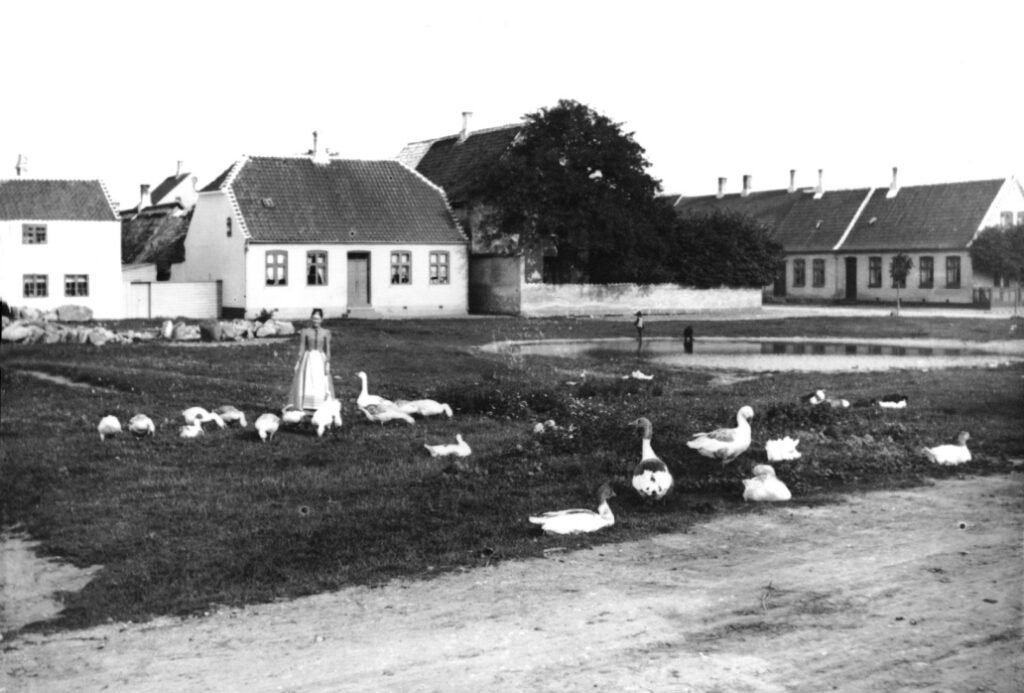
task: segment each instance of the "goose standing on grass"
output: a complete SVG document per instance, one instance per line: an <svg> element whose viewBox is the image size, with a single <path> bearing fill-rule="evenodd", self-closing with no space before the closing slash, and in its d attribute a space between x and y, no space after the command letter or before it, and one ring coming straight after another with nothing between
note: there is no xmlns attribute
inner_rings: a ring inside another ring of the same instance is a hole
<svg viewBox="0 0 1024 693"><path fill-rule="evenodd" d="M247 421L244 412L231 405L225 405L216 409L213 413L219 416L227 424L237 424L244 429L247 425Z"/></svg>
<svg viewBox="0 0 1024 693"><path fill-rule="evenodd" d="M707 432L695 433L687 443L688 447L695 450L703 456L721 460L723 467L748 449L751 443L751 427L749 421L754 415L753 409L746 405L737 410L737 426L733 428L722 428Z"/></svg>
<svg viewBox="0 0 1024 693"><path fill-rule="evenodd" d="M425 444L424 446L432 457L438 457L455 456L463 458L472 454L472 449L464 440L462 434L456 434L456 443L435 445Z"/></svg>
<svg viewBox="0 0 1024 693"><path fill-rule="evenodd" d="M766 441L765 446L766 454L768 461L784 461L797 459L801 457L801 453L796 449L800 439L794 439L789 436L779 439L775 439Z"/></svg>
<svg viewBox="0 0 1024 693"><path fill-rule="evenodd" d="M817 405L822 403L826 400L826 396L824 390L819 389L810 394L805 395L800 398L803 403L813 405Z"/></svg>
<svg viewBox="0 0 1024 693"><path fill-rule="evenodd" d="M140 413L133 416L130 420L128 425L129 431L139 438L147 435L151 436L155 435L155 424L149 416Z"/></svg>
<svg viewBox="0 0 1024 693"><path fill-rule="evenodd" d="M388 422L398 420L404 421L409 424L415 424L415 420L408 414L392 406L376 405L359 406L359 408L371 422L383 424Z"/></svg>
<svg viewBox="0 0 1024 693"><path fill-rule="evenodd" d="M264 413L259 416L253 424L262 442L266 442L273 439L281 423L281 418L272 413Z"/></svg>
<svg viewBox="0 0 1024 693"><path fill-rule="evenodd" d="M744 489L743 497L745 501L787 501L791 499L792 495L787 486L775 476L774 468L769 465L759 464L752 469L754 477L750 479L743 479Z"/></svg>
<svg viewBox="0 0 1024 693"><path fill-rule="evenodd" d="M181 413L186 423L191 423L197 420L200 425L210 422L214 422L221 429L225 428L226 424L220 415L209 411L201 407L196 406L185 409Z"/></svg>
<svg viewBox="0 0 1024 693"><path fill-rule="evenodd" d="M947 466L962 464L971 461L972 457L970 452L966 444L970 437L969 431L959 431L956 444L946 444L930 448L924 448L922 451L925 456L934 463Z"/></svg>
<svg viewBox="0 0 1024 693"><path fill-rule="evenodd" d="M361 408L367 408L371 406L384 407L394 407L394 402L377 395L368 394L368 383L367 374L360 370L356 375L361 381L361 390L356 400L357 407Z"/></svg>
<svg viewBox="0 0 1024 693"><path fill-rule="evenodd" d="M341 427L342 423L340 400L335 399L331 399L320 405L314 412L311 418L311 423L317 430L318 437L322 437L325 430L332 427Z"/></svg>
<svg viewBox="0 0 1024 693"><path fill-rule="evenodd" d="M97 427L102 442L109 436L116 436L122 432L122 427L118 418L113 415L107 415L101 418Z"/></svg>
<svg viewBox="0 0 1024 693"><path fill-rule="evenodd" d="M188 424L179 428L179 437L186 438L195 438L205 433L204 431L201 420L197 418L195 418Z"/></svg>
<svg viewBox="0 0 1024 693"><path fill-rule="evenodd" d="M279 423L289 426L296 426L303 423L307 415L306 411L291 404L283 406Z"/></svg>
<svg viewBox="0 0 1024 693"><path fill-rule="evenodd" d="M443 415L452 418L453 414L452 408L448 404L444 404L431 399L420 399L416 400L397 400L393 403L397 409L411 415L417 415L425 417Z"/></svg>
<svg viewBox="0 0 1024 693"><path fill-rule="evenodd" d="M616 495L608 483L604 483L598 490L598 508L597 512L587 509L572 509L557 511L551 511L528 517L531 523L539 525L546 534L564 535L593 532L613 525L615 520L612 512L608 504L608 499Z"/></svg>
<svg viewBox="0 0 1024 693"><path fill-rule="evenodd" d="M880 397L875 400L876 404L881 408L890 409L903 409L907 407L908 401L908 396L896 393L891 393Z"/></svg>
<svg viewBox="0 0 1024 693"><path fill-rule="evenodd" d="M646 499L655 500L661 500L667 495L674 485L674 480L667 466L653 450L652 445L653 427L649 419L642 417L630 423L631 427L642 429L641 460L634 468L632 474L631 484L638 494Z"/></svg>

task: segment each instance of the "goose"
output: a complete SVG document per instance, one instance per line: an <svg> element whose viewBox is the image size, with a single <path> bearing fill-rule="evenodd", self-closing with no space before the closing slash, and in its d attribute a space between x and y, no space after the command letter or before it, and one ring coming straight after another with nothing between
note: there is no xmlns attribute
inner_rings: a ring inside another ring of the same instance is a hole
<svg viewBox="0 0 1024 693"><path fill-rule="evenodd" d="M835 408L850 408L850 401L846 399L838 398L826 398L825 401L830 407Z"/></svg>
<svg viewBox="0 0 1024 693"><path fill-rule="evenodd" d="M244 413L231 405L225 405L218 408L214 411L225 423L230 424L236 423L244 429L247 425L247 421Z"/></svg>
<svg viewBox="0 0 1024 693"><path fill-rule="evenodd" d="M114 436L122 432L122 427L118 418L113 415L107 415L101 418L97 427L101 441L106 439L107 436Z"/></svg>
<svg viewBox="0 0 1024 693"><path fill-rule="evenodd" d="M280 423L289 426L293 426L301 424L305 419L307 415L305 411L291 404L289 404L282 408Z"/></svg>
<svg viewBox="0 0 1024 693"><path fill-rule="evenodd" d="M424 417L444 415L451 419L453 415L452 408L447 404L441 403L431 399L421 399L417 400L396 400L394 404L396 408L410 415L419 415Z"/></svg>
<svg viewBox="0 0 1024 693"><path fill-rule="evenodd" d="M812 405L818 405L825 401L826 398L824 390L819 389L800 398L802 402Z"/></svg>
<svg viewBox="0 0 1024 693"><path fill-rule="evenodd" d="M319 406L314 412L311 418L311 424L317 428L317 436L321 438L325 430L334 426L340 427L342 425L341 408L341 404L339 400L335 399L330 399Z"/></svg>
<svg viewBox="0 0 1024 693"><path fill-rule="evenodd" d="M651 374L645 374L639 369L633 371L630 375L625 378L630 378L638 380L652 380L654 376Z"/></svg>
<svg viewBox="0 0 1024 693"><path fill-rule="evenodd" d="M456 443L452 444L431 445L427 444L424 445L431 457L444 457L452 455L459 457L468 457L473 451L463 438L462 434L456 434Z"/></svg>
<svg viewBox="0 0 1024 693"><path fill-rule="evenodd" d="M754 415L753 409L749 406L742 406L737 413L737 426L733 428L722 428L707 432L695 433L686 445L705 457L720 459L723 467L748 449L751 443L751 429L749 421Z"/></svg>
<svg viewBox="0 0 1024 693"><path fill-rule="evenodd" d="M930 460L935 463L948 466L961 464L971 461L972 457L970 452L967 447L966 443L970 436L969 432L965 431L959 431L956 444L946 444L930 448L925 448L921 451Z"/></svg>
<svg viewBox="0 0 1024 693"><path fill-rule="evenodd" d="M129 421L128 428L130 432L139 437L147 435L151 436L155 435L155 424L149 416L140 413L133 416Z"/></svg>
<svg viewBox="0 0 1024 693"><path fill-rule="evenodd" d="M783 461L797 459L801 457L801 453L796 449L800 441L787 436L785 438L769 440L765 443L765 448L768 461Z"/></svg>
<svg viewBox="0 0 1024 693"><path fill-rule="evenodd" d="M378 395L372 395L368 393L368 384L366 372L361 371L356 374L361 381L361 391L356 400L357 406L362 409L371 405L380 406L394 406L394 402L386 399Z"/></svg>
<svg viewBox="0 0 1024 693"><path fill-rule="evenodd" d="M745 501L787 501L791 499L792 495L787 486L775 476L775 470L769 465L760 464L753 468L754 479L743 479L744 489L743 497Z"/></svg>
<svg viewBox="0 0 1024 693"><path fill-rule="evenodd" d="M201 407L196 406L184 409L181 413L186 423L191 423L195 420L199 421L200 425L204 423L213 422L221 429L225 428L226 424L223 418L218 414L208 411Z"/></svg>
<svg viewBox="0 0 1024 693"><path fill-rule="evenodd" d="M264 413L259 416L253 424L261 440L265 442L272 439L277 431L281 423L281 418L272 413Z"/></svg>
<svg viewBox="0 0 1024 693"><path fill-rule="evenodd" d="M608 483L603 483L598 492L599 503L597 512L587 509L572 509L548 512L528 517L531 523L539 525L546 534L564 535L593 532L614 525L614 517L607 501L616 495Z"/></svg>
<svg viewBox="0 0 1024 693"><path fill-rule="evenodd" d="M397 420L401 420L413 425L416 421L408 414L392 406L369 405L358 407L366 416L369 421L383 424L390 421Z"/></svg>
<svg viewBox="0 0 1024 693"><path fill-rule="evenodd" d="M194 438L204 434L204 430L202 427L202 421L198 418L194 418L191 422L179 428L179 437L186 438Z"/></svg>
<svg viewBox="0 0 1024 693"><path fill-rule="evenodd" d="M902 409L907 407L908 401L908 397L901 394L894 393L890 394L884 395L874 400L879 407L889 409Z"/></svg>
<svg viewBox="0 0 1024 693"><path fill-rule="evenodd" d="M638 494L646 499L659 500L663 499L673 487L674 480L667 466L652 449L651 441L653 433L653 427L649 419L642 417L631 422L630 426L642 429L643 433L641 448L641 461L633 468L631 484Z"/></svg>

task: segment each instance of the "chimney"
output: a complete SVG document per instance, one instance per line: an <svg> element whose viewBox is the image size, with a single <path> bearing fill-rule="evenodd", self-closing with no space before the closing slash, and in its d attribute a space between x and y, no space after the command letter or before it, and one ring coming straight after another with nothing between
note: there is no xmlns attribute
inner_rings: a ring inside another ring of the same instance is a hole
<svg viewBox="0 0 1024 693"><path fill-rule="evenodd" d="M27 175L28 171L27 157L19 153L16 165L16 173L19 178L23 175Z"/></svg>
<svg viewBox="0 0 1024 693"><path fill-rule="evenodd" d="M892 180L888 191L886 195L886 199L891 199L897 196L899 188L898 181L898 168L894 166L892 169Z"/></svg>
<svg viewBox="0 0 1024 693"><path fill-rule="evenodd" d="M817 186L815 190L814 199L819 199L823 196L824 192L823 181L823 169L818 169L818 182Z"/></svg>
<svg viewBox="0 0 1024 693"><path fill-rule="evenodd" d="M717 198L722 199L725 193L724 191L727 180L726 177L718 177L718 189Z"/></svg>
<svg viewBox="0 0 1024 693"><path fill-rule="evenodd" d="M790 193L795 192L796 188L795 184L795 180L796 170L794 169L790 169L789 173L790 179L788 191Z"/></svg>
<svg viewBox="0 0 1024 693"><path fill-rule="evenodd" d="M314 163L319 164L328 164L330 161L330 156L325 146L323 151L320 150L318 146L318 132L313 130L313 147L311 151L311 158Z"/></svg>
<svg viewBox="0 0 1024 693"><path fill-rule="evenodd" d="M181 176L181 172L183 161L178 159L175 177Z"/></svg>
<svg viewBox="0 0 1024 693"><path fill-rule="evenodd" d="M741 195L744 197L749 196L751 189L751 175L746 174L742 176L743 185Z"/></svg>
<svg viewBox="0 0 1024 693"><path fill-rule="evenodd" d="M137 212L141 212L142 210L151 206L150 191L150 184L140 184L140 199Z"/></svg>
<svg viewBox="0 0 1024 693"><path fill-rule="evenodd" d="M468 111L463 111L462 113L463 123L461 132L457 141L458 143L462 143L467 139L469 131L469 121L473 114L472 112Z"/></svg>

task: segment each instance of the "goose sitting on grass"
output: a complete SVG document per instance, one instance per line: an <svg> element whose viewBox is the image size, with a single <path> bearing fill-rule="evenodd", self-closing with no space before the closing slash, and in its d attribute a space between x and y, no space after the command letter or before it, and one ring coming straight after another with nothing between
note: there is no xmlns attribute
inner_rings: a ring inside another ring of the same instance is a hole
<svg viewBox="0 0 1024 693"><path fill-rule="evenodd" d="M198 421L200 425L205 423L212 422L222 429L227 425L220 415L209 411L201 407L196 406L185 409L181 413L186 423L191 423L194 421Z"/></svg>
<svg viewBox="0 0 1024 693"><path fill-rule="evenodd" d="M829 397L825 399L825 403L829 406L833 408L850 408L850 401L846 399L840 398L833 398Z"/></svg>
<svg viewBox="0 0 1024 693"><path fill-rule="evenodd" d="M368 383L367 374L360 370L356 375L361 381L361 390L356 400L357 407L361 408L366 408L372 405L380 407L394 407L395 403L378 395L373 395L368 393Z"/></svg>
<svg viewBox="0 0 1024 693"><path fill-rule="evenodd" d="M417 415L425 417L443 415L452 418L453 414L452 408L447 404L441 403L431 399L420 399L416 400L396 400L394 404L396 408L410 415Z"/></svg>
<svg viewBox="0 0 1024 693"><path fill-rule="evenodd" d="M598 490L598 508L597 512L587 509L572 509L548 512L528 517L531 523L539 525L546 534L564 535L593 532L613 525L615 520L607 501L616 495L608 483L604 483Z"/></svg>
<svg viewBox="0 0 1024 693"><path fill-rule="evenodd" d="M340 400L334 399L330 399L319 406L314 412L311 418L311 423L317 430L318 437L322 437L325 430L336 426L340 428L342 424L341 409L341 405Z"/></svg>
<svg viewBox="0 0 1024 693"><path fill-rule="evenodd" d="M219 416L227 424L236 424L243 428L247 427L247 421L244 412L231 405L224 405L216 409L213 413Z"/></svg>
<svg viewBox="0 0 1024 693"><path fill-rule="evenodd" d="M653 450L651 442L653 434L653 427L649 419L642 417L630 422L630 426L642 429L641 460L634 468L632 473L631 484L635 491L645 499L654 500L661 500L667 495L674 485L674 480L667 466Z"/></svg>
<svg viewBox="0 0 1024 693"><path fill-rule="evenodd" d="M281 423L281 418L272 413L264 413L259 416L253 424L261 441L266 442L273 439Z"/></svg>
<svg viewBox="0 0 1024 693"><path fill-rule="evenodd" d="M966 444L970 437L969 431L959 431L956 444L946 444L930 448L924 448L922 451L925 456L934 463L947 466L958 465L971 461L972 457L970 452Z"/></svg>
<svg viewBox="0 0 1024 693"><path fill-rule="evenodd" d="M824 390L819 389L810 394L805 395L800 398L803 403L813 405L817 405L822 403L826 400L826 396Z"/></svg>
<svg viewBox="0 0 1024 693"><path fill-rule="evenodd" d="M306 411L293 405L289 404L282 408L279 424L290 426L297 426L303 423L307 416Z"/></svg>
<svg viewBox="0 0 1024 693"><path fill-rule="evenodd" d="M359 408L371 422L383 424L392 421L399 420L404 421L409 424L415 424L415 420L408 414L392 406L372 405L360 406Z"/></svg>
<svg viewBox="0 0 1024 693"><path fill-rule="evenodd" d="M472 453L471 447L466 443L461 434L456 434L456 443L435 445L425 444L424 446L432 457L444 457L448 456L467 457Z"/></svg>
<svg viewBox="0 0 1024 693"><path fill-rule="evenodd" d="M129 421L128 428L131 433L138 437L142 437L147 435L151 436L155 435L155 424L149 416L140 413L133 416Z"/></svg>
<svg viewBox="0 0 1024 693"><path fill-rule="evenodd" d="M800 439L794 439L787 435L785 438L769 440L765 443L765 448L768 461L785 461L801 458L801 453L796 449Z"/></svg>
<svg viewBox="0 0 1024 693"><path fill-rule="evenodd" d="M97 429L99 433L101 441L105 440L109 436L116 436L122 432L122 427L118 418L113 415L107 415L102 417L98 424Z"/></svg>
<svg viewBox="0 0 1024 693"><path fill-rule="evenodd" d="M880 397L875 400L876 404L881 408L888 409L903 409L907 407L908 401L908 396L896 393L891 393Z"/></svg>
<svg viewBox="0 0 1024 693"><path fill-rule="evenodd" d="M205 433L204 431L201 420L196 418L189 423L179 428L179 437L186 438L195 438Z"/></svg>
<svg viewBox="0 0 1024 693"><path fill-rule="evenodd" d="M753 479L743 479L744 489L743 497L745 501L788 501L793 497L787 486L775 476L775 471L770 465L760 464L753 468Z"/></svg>
<svg viewBox="0 0 1024 693"><path fill-rule="evenodd" d="M749 421L754 415L753 409L749 406L742 406L737 413L737 426L733 428L722 428L707 432L695 433L687 443L688 447L695 450L703 456L721 460L723 467L748 449L751 443L751 427Z"/></svg>

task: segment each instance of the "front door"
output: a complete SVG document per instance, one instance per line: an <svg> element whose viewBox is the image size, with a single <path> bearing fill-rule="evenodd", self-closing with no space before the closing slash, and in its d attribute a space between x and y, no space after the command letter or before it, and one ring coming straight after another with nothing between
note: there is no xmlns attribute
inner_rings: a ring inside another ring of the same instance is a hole
<svg viewBox="0 0 1024 693"><path fill-rule="evenodd" d="M846 257L845 262L846 290L846 300L852 301L857 299L857 262L856 257Z"/></svg>
<svg viewBox="0 0 1024 693"><path fill-rule="evenodd" d="M369 253L349 253L347 260L347 308L364 308L370 305Z"/></svg>
<svg viewBox="0 0 1024 693"><path fill-rule="evenodd" d="M786 261L781 261L777 267L777 272L773 288L773 296L777 298L781 298L786 296L786 279L787 281L786 269L787 265Z"/></svg>

